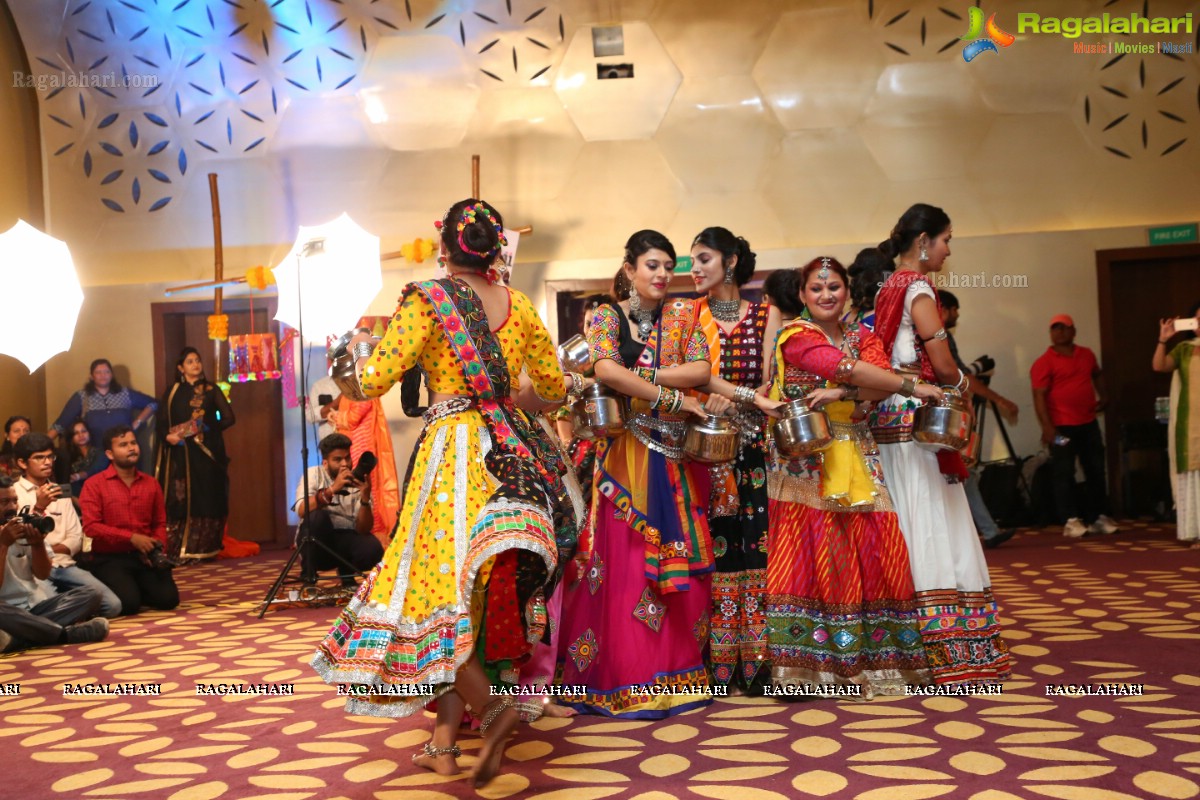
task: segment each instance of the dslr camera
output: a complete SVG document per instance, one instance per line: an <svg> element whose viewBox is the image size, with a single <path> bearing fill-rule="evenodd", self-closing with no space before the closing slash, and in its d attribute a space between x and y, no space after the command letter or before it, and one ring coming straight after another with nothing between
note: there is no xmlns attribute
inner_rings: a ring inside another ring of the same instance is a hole
<svg viewBox="0 0 1200 800"><path fill-rule="evenodd" d="M37 515L26 509L15 515L14 519L18 520L45 535L53 531L55 527L55 521L52 517Z"/></svg>
<svg viewBox="0 0 1200 800"><path fill-rule="evenodd" d="M155 569L170 569L179 565L176 561L168 557L164 551L161 542L155 541L153 549L145 555L151 567Z"/></svg>

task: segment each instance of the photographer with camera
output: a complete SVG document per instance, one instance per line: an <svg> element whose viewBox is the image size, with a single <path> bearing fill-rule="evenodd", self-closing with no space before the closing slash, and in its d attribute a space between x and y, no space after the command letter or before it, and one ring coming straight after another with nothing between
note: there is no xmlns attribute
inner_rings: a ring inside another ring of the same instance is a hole
<svg viewBox="0 0 1200 800"><path fill-rule="evenodd" d="M87 587L100 594L100 615L113 619L121 614L121 600L94 575L77 565L75 558L84 548L85 539L81 522L71 499L70 484L62 485L52 482L57 457L52 439L44 434L35 432L24 435L14 446L14 458L23 475L15 484L19 507L29 509L32 513L51 521L52 529L46 534L46 544L50 547L52 565L49 580L60 593L82 586Z"/></svg>
<svg viewBox="0 0 1200 800"><path fill-rule="evenodd" d="M951 328L955 328L961 311L957 297L949 291L941 290L939 296L941 303L941 316L951 354L960 369L968 377L969 392L985 401L995 403L1003 415L1016 422L1019 409L1015 403L991 389L986 378L995 368L995 360L985 354L968 365L961 360ZM977 464L970 469L968 478L964 485L973 521L985 547L992 548L998 547L1013 537L1016 532L1015 528L1000 530L985 503L979 486L979 468Z"/></svg>
<svg viewBox="0 0 1200 800"><path fill-rule="evenodd" d="M104 432L103 443L110 466L86 481L81 496L84 533L93 540L91 564L87 568L119 597L124 615L136 615L144 605L161 610L175 609L179 602L179 593L172 575L173 562L166 557L166 513L162 490L153 477L138 470L140 448L130 425L119 425Z"/></svg>
<svg viewBox="0 0 1200 800"><path fill-rule="evenodd" d="M100 604L100 595L91 588L79 587L35 604L33 599L37 590L36 580L47 580L51 572L51 552L45 537L52 524L52 519L31 514L18 514L18 495L10 478L0 475L0 564L4 565L0 577L0 652L11 652L40 646L102 641L108 634L108 619L94 618Z"/></svg>
<svg viewBox="0 0 1200 800"><path fill-rule="evenodd" d="M343 586L355 586L354 572L366 572L379 563L383 555L383 546L372 533L373 517L369 475L376 461L374 453L364 453L358 466L352 470L351 441L345 434L334 433L321 440L319 449L323 459L321 465L310 467L308 471L309 496L305 497L303 480L297 487L294 510L302 518L297 540L303 543L305 531L310 533L315 541L311 550L302 554L302 577L307 582L314 582L318 571L337 568Z"/></svg>

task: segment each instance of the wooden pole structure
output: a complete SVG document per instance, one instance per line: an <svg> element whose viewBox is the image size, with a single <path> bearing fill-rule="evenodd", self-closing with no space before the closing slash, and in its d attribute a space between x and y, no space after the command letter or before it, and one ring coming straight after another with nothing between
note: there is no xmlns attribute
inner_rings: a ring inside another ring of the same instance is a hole
<svg viewBox="0 0 1200 800"><path fill-rule="evenodd" d="M223 280L223 250L218 188L218 177L216 173L208 174L212 210L214 237L214 283L218 285L214 290L214 314L220 316L223 312L223 291L221 287ZM214 381L219 383L222 379L222 365L221 340L214 340L214 361L213 365Z"/></svg>

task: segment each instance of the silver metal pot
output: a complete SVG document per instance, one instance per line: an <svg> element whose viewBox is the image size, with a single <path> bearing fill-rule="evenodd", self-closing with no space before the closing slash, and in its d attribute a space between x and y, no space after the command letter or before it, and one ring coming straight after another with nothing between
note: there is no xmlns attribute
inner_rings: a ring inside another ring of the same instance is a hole
<svg viewBox="0 0 1200 800"><path fill-rule="evenodd" d="M916 410L914 417L913 439L922 447L932 450L962 450L967 444L971 434L970 414L962 397L954 388L943 388L943 399L939 402L927 402Z"/></svg>
<svg viewBox="0 0 1200 800"><path fill-rule="evenodd" d="M363 392L356 369L356 357L349 348L349 342L356 335L366 329L356 329L347 332L330 345L327 351L327 357L330 362L329 375L344 396L352 400L361 401L370 399Z"/></svg>
<svg viewBox="0 0 1200 800"><path fill-rule="evenodd" d="M773 423L772 434L777 451L787 459L798 459L826 449L834 440L828 417L824 411L810 409L806 400L800 399L785 404L779 408L782 417Z"/></svg>
<svg viewBox="0 0 1200 800"><path fill-rule="evenodd" d="M589 343L581 336L577 334L557 346L557 355L564 371L581 373L587 377L592 377L593 367Z"/></svg>
<svg viewBox="0 0 1200 800"><path fill-rule="evenodd" d="M598 382L585 389L581 398L571 405L571 415L575 430L575 435L585 439L617 436L624 432L627 413L624 398Z"/></svg>
<svg viewBox="0 0 1200 800"><path fill-rule="evenodd" d="M732 418L720 415L706 414L704 420L689 422L683 444L683 452L694 461L711 464L730 462L736 457L740 442L740 433Z"/></svg>

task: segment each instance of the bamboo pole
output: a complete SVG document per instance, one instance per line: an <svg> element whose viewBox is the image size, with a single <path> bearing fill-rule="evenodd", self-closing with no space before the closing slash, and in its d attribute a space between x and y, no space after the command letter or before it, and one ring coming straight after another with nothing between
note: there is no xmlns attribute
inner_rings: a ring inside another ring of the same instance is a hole
<svg viewBox="0 0 1200 800"><path fill-rule="evenodd" d="M214 283L216 287L214 291L214 314L220 316L223 312L223 249L218 187L218 177L216 173L208 173L212 212L214 236ZM215 382L220 382L222 378L222 365L221 340L214 340L214 357L213 370Z"/></svg>

